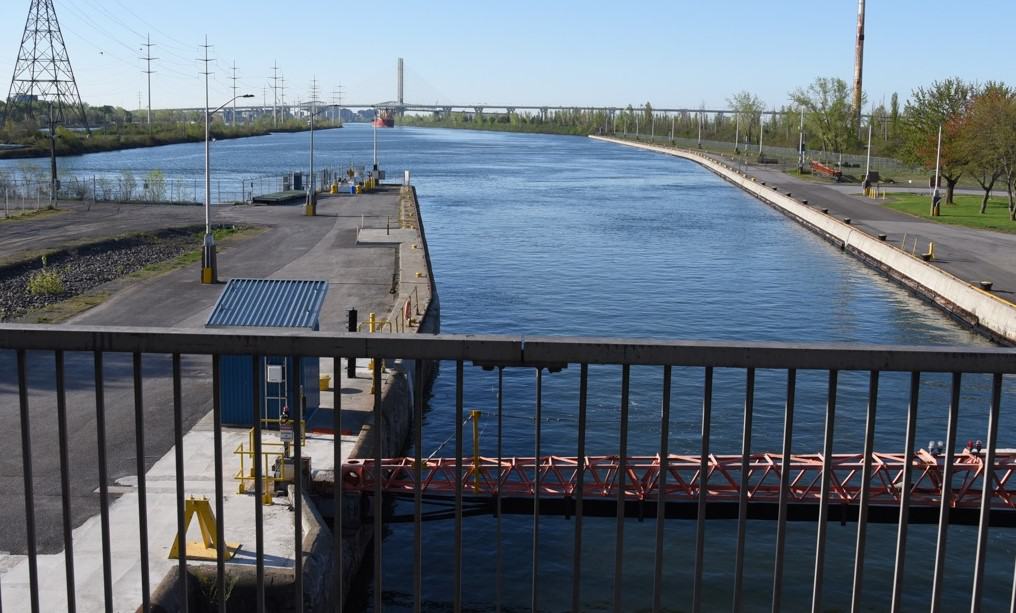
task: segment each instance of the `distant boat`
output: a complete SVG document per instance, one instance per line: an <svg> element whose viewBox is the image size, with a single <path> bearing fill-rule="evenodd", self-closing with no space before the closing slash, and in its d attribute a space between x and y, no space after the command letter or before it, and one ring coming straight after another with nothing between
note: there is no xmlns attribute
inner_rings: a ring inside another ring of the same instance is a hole
<svg viewBox="0 0 1016 613"><path fill-rule="evenodd" d="M379 128L393 128L395 125L394 113L389 109L380 109L375 119L373 120L372 125Z"/></svg>

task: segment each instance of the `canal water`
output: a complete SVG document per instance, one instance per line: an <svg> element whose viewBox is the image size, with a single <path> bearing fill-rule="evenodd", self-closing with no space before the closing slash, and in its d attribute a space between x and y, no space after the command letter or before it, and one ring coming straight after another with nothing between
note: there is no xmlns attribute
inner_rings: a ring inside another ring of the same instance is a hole
<svg viewBox="0 0 1016 613"><path fill-rule="evenodd" d="M443 332L723 340L989 346L985 341L779 214L692 163L583 138L415 128L380 130L380 164L394 178L411 169L420 198L440 298ZM213 144L213 169L225 179L306 168L308 135L281 134ZM84 174L129 168L135 175L158 169L168 177L196 177L202 172L202 145L189 144L62 159L63 172ZM570 606L574 520L545 516L540 523L539 609L565 611ZM498 593L495 577L498 543L495 518L487 514L465 518L463 594L468 610L488 610ZM541 453L574 456L577 438L578 368L544 376ZM507 515L502 522L503 583L500 597L505 610L528 610L532 577L532 517ZM587 518L584 523L582 591L588 610L610 609L613 588L615 520ZM587 442L589 454L616 454L618 449L620 368L591 366ZM627 610L648 610L652 603L655 522L630 519L625 524L623 586ZM535 373L504 371L503 455L534 455ZM654 454L658 450L662 375L658 368L633 368L628 454ZM451 609L454 525L449 518L424 523L424 599L431 610ZM669 443L672 453L699 452L703 369L674 369ZM695 521L671 520L666 524L664 601L672 611L690 608ZM711 444L713 453L739 453L745 372L721 369L715 372ZM705 610L730 608L736 521L706 522ZM390 523L383 545L383 595L389 610L412 609L412 523ZM827 374L802 370L798 375L793 451L804 454L821 450ZM807 608L811 591L816 525L805 522L789 524L784 602L787 611ZM754 451L780 451L787 373L759 371L755 395ZM444 364L429 400L424 426L424 455L451 456L454 449L454 364ZM745 589L750 610L769 608L776 522L758 521L749 523ZM856 524L830 523L824 587L828 609L846 609L849 604ZM834 449L842 453L862 450L868 373L841 373ZM875 450L903 450L909 375L890 373L881 375ZM893 525L870 525L863 608L883 610L889 597L896 531ZM317 134L317 165L333 167L370 164L371 129L354 124ZM480 454L497 454L497 376L466 364L465 408L480 410ZM945 607L969 607L975 529L953 525L949 532ZM911 526L904 600L907 609L927 609L935 526ZM988 553L987 610L1007 607L1016 543L1013 533L996 528ZM944 439L950 377L926 374L922 381L917 446ZM958 441L984 439L990 378L964 376ZM1006 382L999 446L1013 448L1015 388ZM396 503L395 515L411 514L411 504ZM356 597L367 607L372 599L367 590Z"/></svg>

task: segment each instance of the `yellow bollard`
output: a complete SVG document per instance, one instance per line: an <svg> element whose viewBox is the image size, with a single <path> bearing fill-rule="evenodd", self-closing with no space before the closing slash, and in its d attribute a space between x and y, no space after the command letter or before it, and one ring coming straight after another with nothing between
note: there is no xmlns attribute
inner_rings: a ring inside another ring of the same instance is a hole
<svg viewBox="0 0 1016 613"><path fill-rule="evenodd" d="M376 333L376 325L377 321L375 312L371 312L369 315L369 333Z"/></svg>
<svg viewBox="0 0 1016 613"><path fill-rule="evenodd" d="M480 475L479 471L480 461L479 438L479 420L481 412L478 410L473 410L470 412L473 429L473 460L474 486L474 493L479 493L480 487Z"/></svg>

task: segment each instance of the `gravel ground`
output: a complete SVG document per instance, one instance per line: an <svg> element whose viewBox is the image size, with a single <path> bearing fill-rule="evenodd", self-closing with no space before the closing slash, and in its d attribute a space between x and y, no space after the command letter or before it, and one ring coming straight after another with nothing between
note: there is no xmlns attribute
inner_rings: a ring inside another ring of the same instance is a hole
<svg viewBox="0 0 1016 613"><path fill-rule="evenodd" d="M195 249L200 244L196 234L201 228L163 230L157 233L129 236L56 252L47 256L47 269L57 273L62 280L64 291L54 294L31 294L27 287L30 278L43 268L41 259L11 265L0 269L0 321L11 321L32 310L69 299L108 282L132 273L149 265L172 259Z"/></svg>

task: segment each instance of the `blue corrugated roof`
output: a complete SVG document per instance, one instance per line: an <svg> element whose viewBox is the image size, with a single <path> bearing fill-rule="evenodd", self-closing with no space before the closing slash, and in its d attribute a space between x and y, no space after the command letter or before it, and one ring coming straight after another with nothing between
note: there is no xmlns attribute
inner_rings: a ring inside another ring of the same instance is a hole
<svg viewBox="0 0 1016 613"><path fill-rule="evenodd" d="M223 291L206 323L206 327L247 327L288 328L292 327L317 329L320 311L327 291L326 281L271 279L231 279Z"/></svg>

